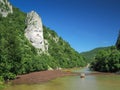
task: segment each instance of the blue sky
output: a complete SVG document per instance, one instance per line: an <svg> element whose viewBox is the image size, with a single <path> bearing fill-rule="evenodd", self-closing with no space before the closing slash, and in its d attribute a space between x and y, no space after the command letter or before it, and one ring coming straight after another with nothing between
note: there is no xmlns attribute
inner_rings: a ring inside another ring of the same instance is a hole
<svg viewBox="0 0 120 90"><path fill-rule="evenodd" d="M71 47L73 47L76 51L81 52L88 51L97 47L102 47L114 45L116 41L120 27L120 0L9 0L11 3L13 5L21 10L26 13L31 11L32 10L36 11L41 17L44 25L50 28L51 29L56 31L59 36L60 36L66 41L70 43Z"/></svg>

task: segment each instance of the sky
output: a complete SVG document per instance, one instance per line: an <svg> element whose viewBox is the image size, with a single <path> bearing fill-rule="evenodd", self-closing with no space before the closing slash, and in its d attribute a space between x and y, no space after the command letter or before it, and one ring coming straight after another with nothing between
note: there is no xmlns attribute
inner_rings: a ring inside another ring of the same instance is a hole
<svg viewBox="0 0 120 90"><path fill-rule="evenodd" d="M13 6L17 7L18 8L22 11L26 13L27 13L33 10L37 12L40 16L42 19L43 24L53 30L56 31L57 34L70 44L72 48L79 52L83 52L91 50L98 47L104 47L108 46L115 45L118 35L118 33L120 29L120 0L9 0Z"/></svg>

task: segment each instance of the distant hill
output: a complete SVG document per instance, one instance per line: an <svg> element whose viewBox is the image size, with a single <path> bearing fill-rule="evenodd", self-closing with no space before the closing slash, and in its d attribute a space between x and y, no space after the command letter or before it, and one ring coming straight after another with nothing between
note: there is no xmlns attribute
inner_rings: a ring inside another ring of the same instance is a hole
<svg viewBox="0 0 120 90"><path fill-rule="evenodd" d="M95 56L96 56L97 52L101 50L106 50L110 48L110 46L106 47L99 47L89 51L80 53L80 54L84 56L87 62L89 62L93 61Z"/></svg>

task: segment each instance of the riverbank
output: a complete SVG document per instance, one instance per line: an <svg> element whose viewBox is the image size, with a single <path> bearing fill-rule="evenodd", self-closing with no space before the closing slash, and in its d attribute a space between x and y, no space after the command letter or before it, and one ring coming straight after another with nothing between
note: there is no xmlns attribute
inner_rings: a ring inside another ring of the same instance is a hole
<svg viewBox="0 0 120 90"><path fill-rule="evenodd" d="M71 72L67 72L59 70L54 70L52 71L47 71L33 72L28 74L22 75L18 75L15 80L10 81L13 83L11 84L34 84L46 82L53 79L64 76L66 76L77 75Z"/></svg>
<svg viewBox="0 0 120 90"><path fill-rule="evenodd" d="M40 82L37 84L25 84L27 83L23 84L13 85L9 85L9 86L3 89L4 90L80 90L78 89L83 90L99 90L97 89L102 90L120 90L120 76L115 74L109 73L99 73L91 71L89 71L89 74L87 69L85 69L83 70L81 70L75 74L77 76L64 77L56 78L58 79L52 78L55 79L51 81L47 81L44 83ZM50 75L56 74L55 75L57 74L55 73L67 73L67 75L71 75L71 71L69 70L65 70L61 71L47 71L43 72L43 71L41 72L45 74L47 73L47 75L44 75L47 76L48 76L48 74L48 73L52 73L53 74L49 74ZM83 72L84 71L86 75L85 79L81 79L79 75L81 71ZM35 73L37 72L31 74L34 75L36 74L39 75L39 72ZM31 73L28 75L27 73L26 76L28 78L29 76L30 78ZM40 77L38 75L38 78L37 79ZM45 77L43 75L44 79ZM26 81L27 80L29 79L26 79ZM64 71L66 72L63 72Z"/></svg>
<svg viewBox="0 0 120 90"><path fill-rule="evenodd" d="M80 72L72 72L72 70L68 69L64 70L50 70L37 72L33 72L28 74L20 75L17 76L15 80L11 80L12 84L37 84L49 81L50 80L54 79L59 77L68 76L80 75ZM112 75L116 73L110 73L96 72L91 72L93 73L87 72L89 73L85 72L85 74L86 76L91 75Z"/></svg>

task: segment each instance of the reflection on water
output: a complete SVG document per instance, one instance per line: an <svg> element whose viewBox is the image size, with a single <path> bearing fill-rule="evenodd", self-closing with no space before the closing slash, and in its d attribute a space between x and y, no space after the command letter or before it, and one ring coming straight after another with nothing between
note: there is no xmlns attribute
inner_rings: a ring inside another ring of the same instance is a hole
<svg viewBox="0 0 120 90"><path fill-rule="evenodd" d="M18 85L10 86L3 90L120 90L120 75L89 75L84 78L86 79L81 79L80 76L70 76L58 78L54 80L52 80L46 83L41 84L27 85ZM85 72L90 73L90 71L86 70L84 70L80 72L86 71L84 72L87 73Z"/></svg>

